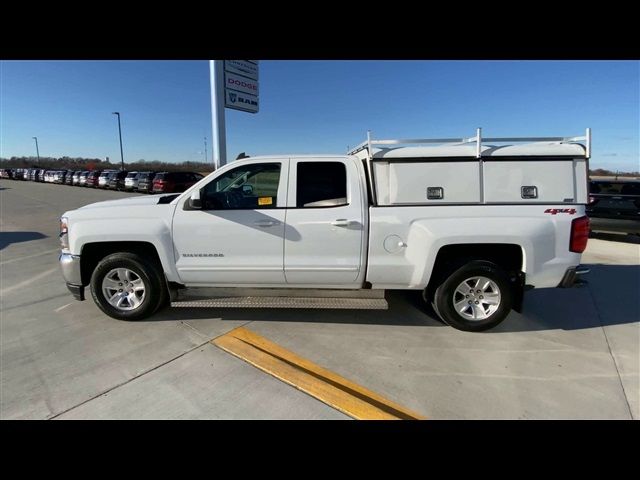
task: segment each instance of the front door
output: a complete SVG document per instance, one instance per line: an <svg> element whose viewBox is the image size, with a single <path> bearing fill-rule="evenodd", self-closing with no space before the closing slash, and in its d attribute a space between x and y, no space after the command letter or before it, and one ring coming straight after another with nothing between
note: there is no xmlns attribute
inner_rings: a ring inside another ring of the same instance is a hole
<svg viewBox="0 0 640 480"><path fill-rule="evenodd" d="M283 249L285 221L286 185L288 174L288 159L277 160L245 162L240 166L228 169L201 189L202 209L189 210L187 198L177 206L173 222L173 235L177 270L184 284L192 286L259 285L281 285L285 283L283 268Z"/></svg>
<svg viewBox="0 0 640 480"><path fill-rule="evenodd" d="M363 252L364 216L363 195L359 173L354 163L341 158L297 158L290 161L290 183L288 195L285 237L285 276L288 283L330 287L355 288L361 286L364 273L362 262Z"/></svg>

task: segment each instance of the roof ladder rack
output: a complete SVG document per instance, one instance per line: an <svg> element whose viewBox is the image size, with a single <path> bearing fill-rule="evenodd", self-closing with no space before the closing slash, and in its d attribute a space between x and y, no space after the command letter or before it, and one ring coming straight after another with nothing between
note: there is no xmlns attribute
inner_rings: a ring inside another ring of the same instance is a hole
<svg viewBox="0 0 640 480"><path fill-rule="evenodd" d="M481 133L482 129L477 127L476 135L472 137L452 138L395 139L381 140L375 140L371 138L371 132L367 131L367 140L361 143L349 151L348 154L352 155L367 148L370 154L373 146L407 145L426 144L455 144L476 143L476 154L479 158L481 151L483 142L490 143L503 143L510 142L514 143L533 142L570 142L585 141L586 154L586 158L590 158L591 154L591 129L587 127L585 135L579 136L563 137L559 136L555 137L494 137L482 138Z"/></svg>

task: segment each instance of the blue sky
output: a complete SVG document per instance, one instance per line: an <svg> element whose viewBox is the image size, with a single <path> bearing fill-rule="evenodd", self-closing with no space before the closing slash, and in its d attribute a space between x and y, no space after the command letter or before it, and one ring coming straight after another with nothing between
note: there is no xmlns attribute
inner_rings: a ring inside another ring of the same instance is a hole
<svg viewBox="0 0 640 480"><path fill-rule="evenodd" d="M241 150L250 155L285 153L342 153L365 138L367 128L378 138L472 136L479 125L485 136L549 136L582 134L587 126L593 129L592 167L639 171L640 123L640 61L260 61L260 112L255 115L226 109L228 157L232 160ZM204 136L212 158L209 68L208 61L1 61L0 66L0 157L36 155L32 136L38 136L41 155L120 159L115 111L121 111L125 160L204 161Z"/></svg>

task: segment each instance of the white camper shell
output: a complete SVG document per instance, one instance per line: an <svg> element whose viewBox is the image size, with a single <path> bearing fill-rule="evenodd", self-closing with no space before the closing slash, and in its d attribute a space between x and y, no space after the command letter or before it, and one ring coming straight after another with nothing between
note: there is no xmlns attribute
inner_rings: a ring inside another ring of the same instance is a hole
<svg viewBox="0 0 640 480"><path fill-rule="evenodd" d="M374 186L373 198L376 206L425 205L579 204L588 204L588 159L590 155L590 130L582 137L541 137L493 138L482 139L479 128L475 137L452 139L368 140L348 153L368 162L368 170ZM586 147L582 145L577 141L585 141ZM503 143L522 143L517 145Z"/></svg>

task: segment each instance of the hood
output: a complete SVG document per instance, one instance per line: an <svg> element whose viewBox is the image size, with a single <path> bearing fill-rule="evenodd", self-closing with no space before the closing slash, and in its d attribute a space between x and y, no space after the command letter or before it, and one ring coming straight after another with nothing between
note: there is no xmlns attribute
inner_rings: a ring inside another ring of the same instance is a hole
<svg viewBox="0 0 640 480"><path fill-rule="evenodd" d="M164 195L139 196L117 200L111 200L93 203L82 207L80 209L117 207L140 206L165 204L169 203L181 194L166 194Z"/></svg>

